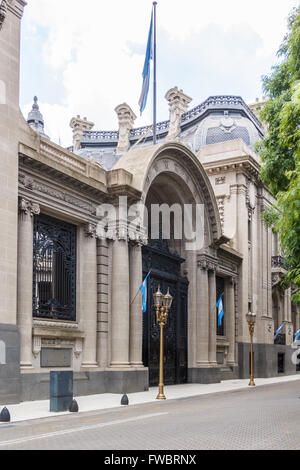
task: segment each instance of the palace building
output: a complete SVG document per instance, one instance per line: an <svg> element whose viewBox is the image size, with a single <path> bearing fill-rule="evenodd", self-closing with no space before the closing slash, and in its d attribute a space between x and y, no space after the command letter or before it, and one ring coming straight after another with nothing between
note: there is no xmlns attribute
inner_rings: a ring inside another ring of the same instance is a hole
<svg viewBox="0 0 300 470"><path fill-rule="evenodd" d="M73 148L66 149L52 142L44 131L44 121L36 96L27 123L19 109L20 26L24 5L24 0L2 0L0 10L0 151L1 158L0 213L0 404L49 398L50 370L74 370L74 396L109 392L122 394L146 390L158 384L159 348L159 327L156 321L152 295L160 288L164 294L169 287L173 302L164 331L164 371L166 384L195 383L212 383L227 379L249 378L250 337L246 315L249 311L256 314L254 337L254 377L266 377L296 373L297 367L291 360L293 335L300 327L300 318L291 300L291 288L282 291L279 284L286 271L276 235L264 223L261 216L265 208L273 203L273 197L260 179L260 159L253 144L264 137L265 130L257 115L258 103L248 106L239 96L213 96L190 110L191 99L175 86L165 94L170 108L170 120L157 124L157 144L153 146L153 127L134 128L136 117L127 103L116 106L117 131L96 131L92 122L79 116L72 118ZM151 236L151 209L152 205L178 208L202 206L202 244L191 250L187 235L176 237L175 215L171 213L170 237L166 237L161 222L157 227L158 237ZM129 206L144 204L150 219L134 224L130 212L123 214L119 200L126 200ZM102 207L114 207L116 216L113 231L107 229L98 234L103 222ZM143 314L140 285L151 270L148 280L147 307ZM225 316L218 322L216 304L222 295ZM285 326L274 341L274 334L281 325Z"/></svg>

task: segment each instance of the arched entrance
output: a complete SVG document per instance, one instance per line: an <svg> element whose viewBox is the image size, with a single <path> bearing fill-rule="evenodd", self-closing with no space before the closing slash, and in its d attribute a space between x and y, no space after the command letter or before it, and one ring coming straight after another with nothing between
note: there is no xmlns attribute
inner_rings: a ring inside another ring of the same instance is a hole
<svg viewBox="0 0 300 470"><path fill-rule="evenodd" d="M159 284L163 293L169 288L174 299L168 322L164 329L164 380L166 384L172 384L198 380L198 371L202 365L215 364L216 344L216 310L213 321L209 304L215 301L216 281L215 272L216 250L223 240L217 204L210 182L198 158L185 146L179 143L172 142L159 146L132 149L120 159L114 169L126 170L126 176L135 190L139 191L138 200L147 217L136 218L134 210L131 214L133 227L138 226L136 237L144 244L144 228L148 226L148 242L140 251L143 279L152 269L149 281L147 311L143 316L143 323L139 324L141 317L138 311L132 307L131 314L131 345L140 347L143 363L149 370L149 384L157 386L158 380L159 354L159 330L156 320L152 297ZM194 209L201 206L203 212L202 227L203 243L199 245L190 242L184 230L179 238L174 223L175 213L172 208L175 204L179 206L193 233L198 233ZM149 221L150 205L168 205L170 216L170 231L167 235L162 220ZM193 206L192 215L185 217L185 210L187 205ZM211 320L214 328L211 334L209 328ZM158 235L154 237L152 227Z"/></svg>

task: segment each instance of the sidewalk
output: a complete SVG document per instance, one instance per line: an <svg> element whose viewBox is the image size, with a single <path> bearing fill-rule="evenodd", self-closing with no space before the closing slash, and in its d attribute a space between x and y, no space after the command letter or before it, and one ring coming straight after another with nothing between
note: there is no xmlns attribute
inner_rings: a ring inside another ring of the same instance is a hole
<svg viewBox="0 0 300 470"><path fill-rule="evenodd" d="M173 399L185 398L194 396L245 389L252 390L259 386L293 381L297 380L300 382L300 374L297 375L268 378L259 378L255 379L256 387L248 387L249 379L235 380L228 380L215 384L188 384L168 386L164 387L165 395L168 400ZM49 411L49 400L43 400L43 401L25 402L13 405L6 405L11 415L11 422L15 422L43 418L71 414L67 412L54 413ZM120 407L122 395L106 393L98 395L75 397L79 407L79 412L85 412L101 410ZM158 391L158 387L153 387L148 391L128 394L129 402L129 406L144 403L162 403L156 399ZM0 405L0 412L5 405L5 403ZM0 423L0 427L6 423ZM300 383L299 384L299 393L300 391Z"/></svg>

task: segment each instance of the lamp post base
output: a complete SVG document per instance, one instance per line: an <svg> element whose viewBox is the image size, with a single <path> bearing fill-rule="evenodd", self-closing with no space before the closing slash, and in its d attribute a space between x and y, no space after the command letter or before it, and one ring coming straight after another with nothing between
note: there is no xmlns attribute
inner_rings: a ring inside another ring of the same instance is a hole
<svg viewBox="0 0 300 470"><path fill-rule="evenodd" d="M255 383L253 379L250 379L250 381L248 385L251 386L255 386Z"/></svg>
<svg viewBox="0 0 300 470"><path fill-rule="evenodd" d="M166 400L166 398L164 394L159 393L157 397L155 398L158 400Z"/></svg>

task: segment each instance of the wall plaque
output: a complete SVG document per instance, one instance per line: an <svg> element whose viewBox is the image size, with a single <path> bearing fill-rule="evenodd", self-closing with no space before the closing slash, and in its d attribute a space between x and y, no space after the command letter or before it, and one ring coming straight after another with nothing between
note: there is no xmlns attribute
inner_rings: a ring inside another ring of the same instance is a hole
<svg viewBox="0 0 300 470"><path fill-rule="evenodd" d="M71 367L71 354L72 350L70 349L58 349L42 348L41 351L41 367Z"/></svg>
<svg viewBox="0 0 300 470"><path fill-rule="evenodd" d="M0 365L5 365L6 363L6 346L5 342L1 340L0 343Z"/></svg>

